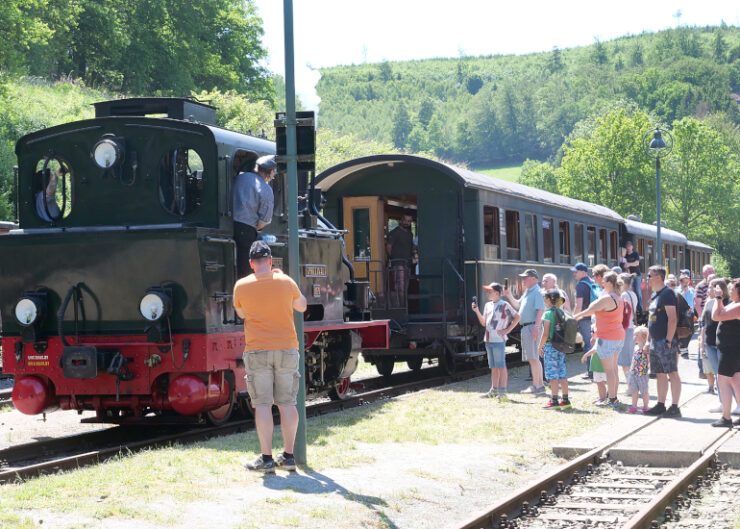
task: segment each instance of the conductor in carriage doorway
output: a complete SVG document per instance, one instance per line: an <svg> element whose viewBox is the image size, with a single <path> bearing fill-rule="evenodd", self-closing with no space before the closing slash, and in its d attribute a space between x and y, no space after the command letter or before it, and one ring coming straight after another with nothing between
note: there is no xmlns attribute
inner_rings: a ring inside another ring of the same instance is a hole
<svg viewBox="0 0 740 529"><path fill-rule="evenodd" d="M411 268L415 253L414 237L411 229L413 218L410 212L404 212L397 227L390 232L387 239L386 248L394 284L394 291L398 297L398 304L405 303Z"/></svg>

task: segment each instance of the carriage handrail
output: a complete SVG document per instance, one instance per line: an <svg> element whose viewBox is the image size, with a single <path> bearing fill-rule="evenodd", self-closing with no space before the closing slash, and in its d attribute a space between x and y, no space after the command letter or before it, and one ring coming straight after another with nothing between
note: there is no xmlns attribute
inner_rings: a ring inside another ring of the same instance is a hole
<svg viewBox="0 0 740 529"><path fill-rule="evenodd" d="M464 279L457 269L448 257L446 257L445 260L446 262L451 268L454 271L458 278L461 283L464 283L465 281Z"/></svg>

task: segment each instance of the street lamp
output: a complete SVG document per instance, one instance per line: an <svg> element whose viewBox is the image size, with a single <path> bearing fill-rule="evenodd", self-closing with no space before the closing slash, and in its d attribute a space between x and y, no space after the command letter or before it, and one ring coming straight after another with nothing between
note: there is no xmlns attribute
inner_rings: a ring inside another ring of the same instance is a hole
<svg viewBox="0 0 740 529"><path fill-rule="evenodd" d="M643 136L642 145L644 151L646 155L656 160L656 204L657 246L657 263L663 265L661 234L661 194L660 171L660 160L670 154L673 148L673 138L669 131L660 128L656 128L649 131ZM649 137L653 138L648 143ZM666 138L662 138L665 134Z"/></svg>

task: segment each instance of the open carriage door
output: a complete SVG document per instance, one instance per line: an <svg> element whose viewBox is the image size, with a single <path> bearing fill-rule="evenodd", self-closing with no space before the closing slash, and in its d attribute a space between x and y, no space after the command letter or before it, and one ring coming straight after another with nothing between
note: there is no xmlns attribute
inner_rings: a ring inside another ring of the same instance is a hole
<svg viewBox="0 0 740 529"><path fill-rule="evenodd" d="M373 292L379 293L384 291L385 273L385 243L383 227L384 217L384 203L378 196L367 196L365 197L343 197L343 226L348 232L345 237L347 248L347 256L354 266L356 279L369 281Z"/></svg>

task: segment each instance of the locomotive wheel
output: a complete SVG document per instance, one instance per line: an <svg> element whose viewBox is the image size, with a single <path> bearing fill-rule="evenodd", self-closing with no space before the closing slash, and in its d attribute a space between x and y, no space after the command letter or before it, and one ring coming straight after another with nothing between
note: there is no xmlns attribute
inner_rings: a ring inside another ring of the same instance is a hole
<svg viewBox="0 0 740 529"><path fill-rule="evenodd" d="M346 399L349 393L350 387L350 377L344 377L346 378L341 378L336 381L333 386L328 392L328 397L332 400L337 401Z"/></svg>
<svg viewBox="0 0 740 529"><path fill-rule="evenodd" d="M412 371L417 372L421 370L423 363L423 357L417 357L419 358L415 358L407 360L407 365Z"/></svg>
<svg viewBox="0 0 740 529"><path fill-rule="evenodd" d="M379 374L386 377L391 375L393 371L395 361L394 357L390 356L379 357L376 367Z"/></svg>
<svg viewBox="0 0 740 529"><path fill-rule="evenodd" d="M206 412L206 418L209 424L216 426L226 423L229 419L235 406L235 400L234 393L232 390L229 401L226 404L219 408Z"/></svg>

